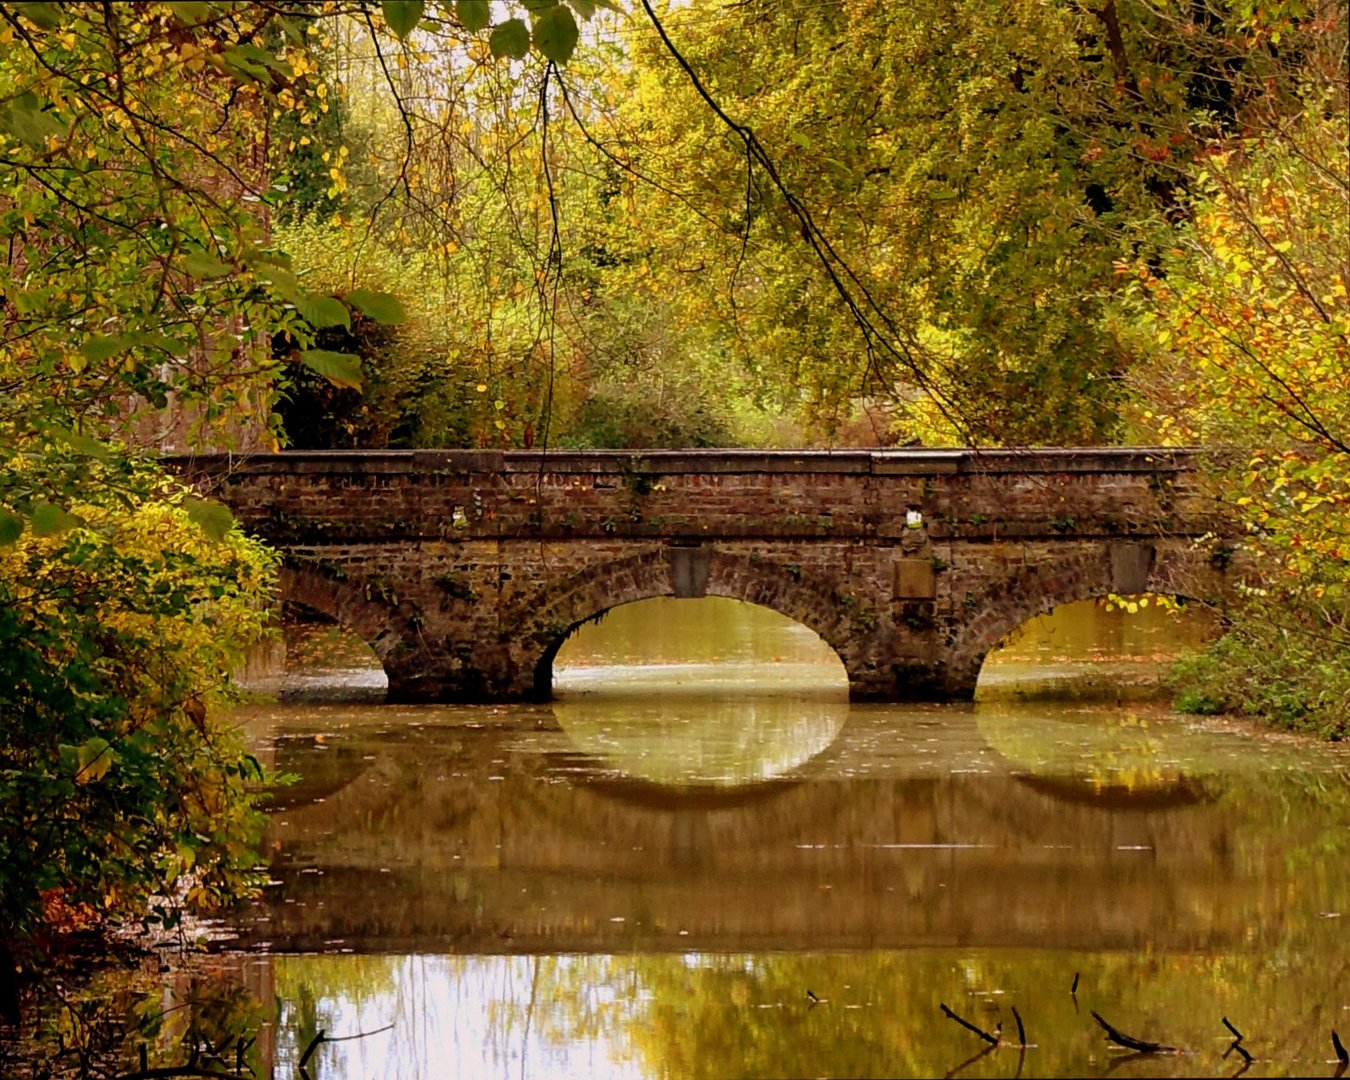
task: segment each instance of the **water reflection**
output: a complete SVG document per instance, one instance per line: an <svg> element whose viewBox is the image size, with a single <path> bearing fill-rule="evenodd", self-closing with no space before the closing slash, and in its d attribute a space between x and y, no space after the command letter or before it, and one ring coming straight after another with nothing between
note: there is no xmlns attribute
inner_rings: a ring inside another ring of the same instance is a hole
<svg viewBox="0 0 1350 1080"><path fill-rule="evenodd" d="M1010 1010L1016 1006L1026 1025L1030 1048L1002 1047L960 1075L1009 1078L1020 1066L1028 1076L1104 1076L1121 1066L1132 1076L1228 1076L1241 1064L1222 1056L1230 1041L1219 1017L1236 1012L1264 1076L1333 1076L1326 1028L1337 1022L1335 1007L1308 1007L1309 989L1326 1001L1340 1001L1339 971L1321 969L1301 987L1291 986L1281 960L1248 955L1231 961L1193 954L1171 957L1071 952L1037 956L997 947L977 953L944 950L657 956L534 956L280 957L270 961L281 998L314 1000L313 1019L302 1027L284 1011L276 1035L277 1075L290 1075L311 1023L343 1035L395 1026L367 1039L323 1045L316 1056L319 1076L368 1078L458 1075L526 1077L653 1077L942 1076L980 1052L978 1040L940 1016L940 1000L989 1029L1017 1030ZM1178 1044L1184 1053L1132 1059L1107 1047L1089 1012ZM359 991L371 976L392 981L410 1010L401 1023L386 999ZM1235 1001L1234 984L1268 987L1260 997ZM1066 992L1075 973L1082 975L1077 997ZM813 1005L804 992L813 986L820 1003Z"/></svg>
<svg viewBox="0 0 1350 1080"><path fill-rule="evenodd" d="M279 629L275 636L251 650L243 667L235 673L235 682L248 691L287 700L314 702L381 702L387 693L388 679L374 651L360 637L332 623L305 621L289 621Z"/></svg>
<svg viewBox="0 0 1350 1080"><path fill-rule="evenodd" d="M1081 700L1139 700L1159 697L1166 666L1182 651L1199 647L1214 635L1214 621L1209 612L1195 604L1181 606L1165 598L1144 595L1122 599L1124 605L1093 599L1062 605L1025 623L986 658L977 689L977 698L988 701L1003 698Z"/></svg>
<svg viewBox="0 0 1350 1080"><path fill-rule="evenodd" d="M1033 1050L1000 1049L964 1067L961 1076L1180 1075L1230 1075L1224 1014L1242 1026L1264 1075L1330 1075L1328 1030L1350 1027L1346 887L1350 840L1350 758L1343 750L1170 715L1162 706L988 698L970 706L850 706L819 685L840 673L832 655L809 679L783 675L797 661L774 630L759 673L742 668L711 692L690 692L691 668L724 657L725 647L679 620L707 654L654 651L618 671L564 654L556 704L514 707L256 706L240 714L267 765L302 779L279 793L270 831L274 885L237 924L239 952L222 960L228 982L266 1013L257 1048L258 1075L290 1076L318 1030L340 1037L392 1027L363 1039L321 1045L310 1063L314 1077L945 1075L981 1048L937 1010L941 1001L986 1027L1012 1032L1011 1005L1024 1016ZM1088 1012L1096 1009L1126 1031L1185 1047L1186 1055L1124 1062L1110 1054ZM779 691L730 704L728 690L744 684ZM634 694L634 685L655 679L665 689ZM628 632L651 644L639 620Z"/></svg>
<svg viewBox="0 0 1350 1080"><path fill-rule="evenodd" d="M614 609L599 622L583 626L563 645L555 664L553 717L579 750L628 779L675 787L734 786L781 778L831 745L848 717L848 682L839 659L812 631L773 611L714 596L701 600L654 599Z"/></svg>
<svg viewBox="0 0 1350 1080"><path fill-rule="evenodd" d="M1053 788L1074 799L1099 801L1113 796L1119 806L1180 805L1204 798L1204 782L1189 773L1196 765L1176 756L1165 729L1160 732L1147 713L1134 708L1113 710L1105 715L1092 710L1043 714L1008 709L986 703L978 710L978 726L982 736L1015 773L1024 775L1044 791Z"/></svg>
<svg viewBox="0 0 1350 1080"><path fill-rule="evenodd" d="M1023 766L985 740L981 711L856 708L834 745L780 782L737 801L633 798L607 768L576 753L539 708L525 715L420 709L393 720L382 710L322 739L284 719L274 730L276 767L331 779L276 815L277 879L245 940L283 949L423 950L451 941L467 952L652 951L902 947L958 942L973 946L1210 949L1279 938L1338 904L1342 876L1334 864L1313 863L1291 878L1287 856L1297 843L1311 851L1328 842L1329 814L1348 810L1344 775L1301 747L1265 746L1258 770L1251 736L1196 729L1160 714L1149 721L1157 757L1174 764L1148 790L1166 797L1130 802L1080 769L1053 729L1026 715L1028 729L1052 731L1050 743L1022 743ZM1126 759L1136 748L1134 728L1117 726L1118 742L1096 735L1091 757ZM1323 785L1324 806L1311 802L1295 822L1283 802L1313 778ZM1331 838L1346 847L1343 818Z"/></svg>

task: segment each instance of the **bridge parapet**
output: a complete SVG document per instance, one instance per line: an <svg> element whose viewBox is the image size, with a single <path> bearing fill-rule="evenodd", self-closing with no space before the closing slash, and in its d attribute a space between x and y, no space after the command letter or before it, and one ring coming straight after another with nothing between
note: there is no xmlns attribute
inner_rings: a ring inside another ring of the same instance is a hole
<svg viewBox="0 0 1350 1080"><path fill-rule="evenodd" d="M745 451L555 452L433 451L297 452L234 458L224 455L169 459L170 464L198 484L221 487L237 515L279 540L430 539L620 536L694 539L736 536L836 536L854 538L903 535L917 512L930 537L969 537L1157 534L1200 535L1221 519L1197 478L1195 451L1095 448L1078 450Z"/></svg>
<svg viewBox="0 0 1350 1080"><path fill-rule="evenodd" d="M284 453L237 458L218 455L168 460L187 480L225 500L246 527L285 551L290 597L332 615L369 639L390 675L392 695L404 698L497 698L547 692L556 648L576 624L618 604L657 595L728 595L775 608L811 627L840 653L857 697L969 697L984 655L1010 628L1057 603L1113 592L1156 590L1192 594L1221 587L1222 570L1200 538L1224 535L1226 516L1207 490L1196 451L1153 448L771 451L725 450L539 452L448 450Z"/></svg>

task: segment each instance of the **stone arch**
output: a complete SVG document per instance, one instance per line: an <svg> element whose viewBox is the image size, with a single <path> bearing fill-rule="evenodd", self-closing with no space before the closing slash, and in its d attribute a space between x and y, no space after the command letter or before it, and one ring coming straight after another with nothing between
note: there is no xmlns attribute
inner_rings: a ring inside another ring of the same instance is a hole
<svg viewBox="0 0 1350 1080"><path fill-rule="evenodd" d="M1152 592L1203 600L1224 589L1224 571L1213 564L1209 553L1191 546L1188 541L1170 544L1104 543L1091 550L1070 555L1053 555L1022 565L982 597L980 613L963 624L947 648L946 684L955 695L972 696L986 655L1010 633L1029 620L1064 604L1122 594Z"/></svg>
<svg viewBox="0 0 1350 1080"><path fill-rule="evenodd" d="M358 635L370 646L393 685L399 658L409 639L409 628L403 615L392 605L378 597L370 597L359 582L341 578L315 565L289 559L283 563L278 576L278 589L281 598L306 606L331 619L343 628Z"/></svg>
<svg viewBox="0 0 1350 1080"><path fill-rule="evenodd" d="M579 626L622 604L658 597L683 596L722 596L769 608L813 630L839 657L852 682L860 647L859 633L852 624L833 582L808 579L788 565L769 558L718 551L715 547L654 546L632 556L596 563L539 589L518 605L513 640L518 670L530 677L536 696L551 696L553 660L565 639ZM700 565L693 592L677 583L679 552L698 552Z"/></svg>

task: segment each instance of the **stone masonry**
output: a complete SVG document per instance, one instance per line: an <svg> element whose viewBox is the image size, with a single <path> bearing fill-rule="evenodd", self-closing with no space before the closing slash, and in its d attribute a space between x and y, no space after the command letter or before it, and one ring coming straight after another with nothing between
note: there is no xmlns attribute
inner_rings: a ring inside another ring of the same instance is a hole
<svg viewBox="0 0 1350 1080"><path fill-rule="evenodd" d="M503 700L550 694L553 657L572 629L618 605L656 596L727 596L770 607L810 627L839 653L856 699L943 700L971 697L986 653L1020 623L1061 603L1118 593L1157 592L1204 598L1222 591L1228 577L1223 509L1205 493L1193 452L1121 447L1117 449L837 451L457 451L304 452L168 459L196 487L227 502L244 526L283 551L282 596L333 618L368 641L388 673L391 700Z"/></svg>

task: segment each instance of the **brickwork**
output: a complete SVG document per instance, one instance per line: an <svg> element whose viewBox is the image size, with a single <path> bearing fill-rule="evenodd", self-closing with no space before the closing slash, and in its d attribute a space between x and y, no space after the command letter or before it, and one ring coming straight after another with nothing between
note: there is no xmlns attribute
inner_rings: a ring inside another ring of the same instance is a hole
<svg viewBox="0 0 1350 1080"><path fill-rule="evenodd" d="M770 607L809 626L839 653L857 698L942 699L971 696L985 653L1023 621L1060 603L1112 593L1152 591L1204 596L1224 588L1224 515L1204 489L1192 454L1172 449L1011 451L940 450L816 452L693 451L544 453L472 451L338 452L170 459L191 482L228 503L246 527L285 551L284 595L339 620L369 641L389 674L391 697L415 700L502 699L547 694L556 650L576 625L617 605L660 595L721 595Z"/></svg>

